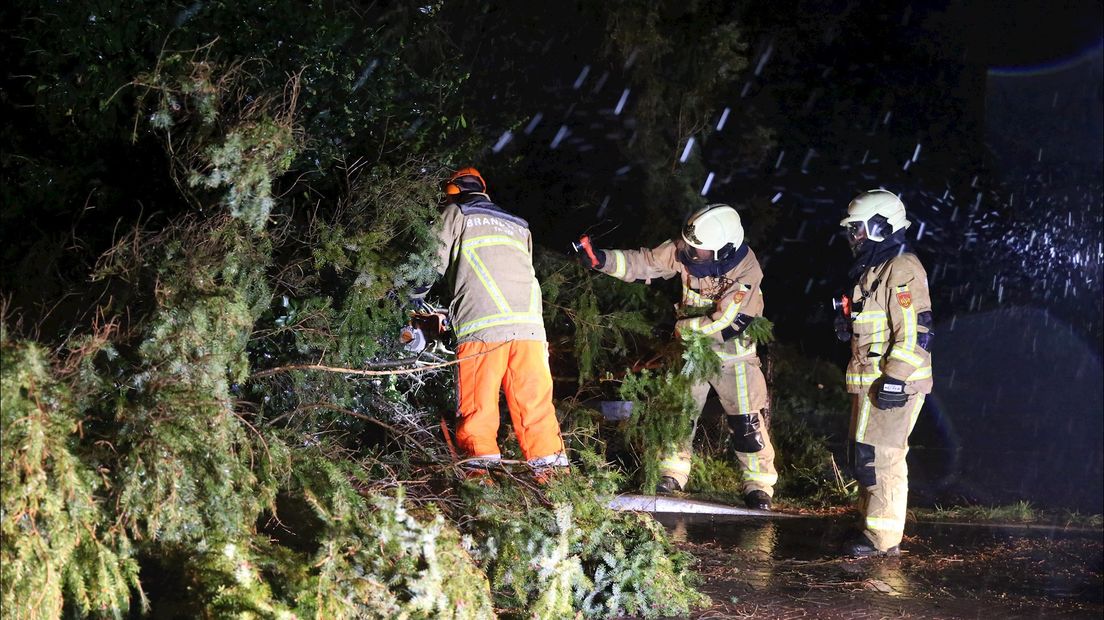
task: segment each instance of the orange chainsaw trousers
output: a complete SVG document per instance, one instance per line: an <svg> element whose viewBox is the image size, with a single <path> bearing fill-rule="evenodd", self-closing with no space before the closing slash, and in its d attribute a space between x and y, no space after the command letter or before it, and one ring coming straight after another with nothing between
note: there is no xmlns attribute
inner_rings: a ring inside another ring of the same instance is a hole
<svg viewBox="0 0 1104 620"><path fill-rule="evenodd" d="M469 457L500 455L498 444L500 387L505 393L513 427L525 459L532 460L563 453L564 446L552 398L552 383L546 343L541 341L508 341L504 342L465 342L457 347L459 405L456 438L459 449Z"/></svg>

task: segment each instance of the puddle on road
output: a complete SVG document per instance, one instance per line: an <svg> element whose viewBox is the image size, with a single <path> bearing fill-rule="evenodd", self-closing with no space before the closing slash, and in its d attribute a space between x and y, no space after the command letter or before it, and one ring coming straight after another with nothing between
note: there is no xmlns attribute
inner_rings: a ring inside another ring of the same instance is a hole
<svg viewBox="0 0 1104 620"><path fill-rule="evenodd" d="M705 590L732 614L760 608L779 613L791 608L815 610L820 617L863 617L850 612L864 610L915 617L982 616L997 612L1015 617L1100 617L1104 609L1104 545L1100 531L1070 531L1050 528L986 527L929 523L909 523L903 557L868 560L846 560L834 554L841 542L855 531L853 518L808 517L785 519L683 515L656 515L678 544L701 559L699 568L706 580Z"/></svg>

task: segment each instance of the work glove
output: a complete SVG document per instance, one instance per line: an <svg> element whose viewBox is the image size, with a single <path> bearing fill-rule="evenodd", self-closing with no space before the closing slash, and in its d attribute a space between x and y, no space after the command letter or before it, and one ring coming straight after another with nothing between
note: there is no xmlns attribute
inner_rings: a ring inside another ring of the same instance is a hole
<svg viewBox="0 0 1104 620"><path fill-rule="evenodd" d="M731 414L726 416L728 424L733 433L732 446L737 452L748 453L760 452L764 447L758 414Z"/></svg>
<svg viewBox="0 0 1104 620"><path fill-rule="evenodd" d="M882 376L877 383L877 391L875 394L875 402L878 408L884 410L894 409L904 406L908 399L908 394L905 393L905 382L888 376Z"/></svg>
<svg viewBox="0 0 1104 620"><path fill-rule="evenodd" d="M597 261L597 265L593 265L591 259L585 251L576 251L575 256L576 260L583 266L587 268L599 270L604 267L606 255L604 251L600 249L594 249L592 250Z"/></svg>
<svg viewBox="0 0 1104 620"><path fill-rule="evenodd" d="M837 339L843 342L848 342L852 337L852 324L849 318L842 316L837 316L834 322L834 326Z"/></svg>
<svg viewBox="0 0 1104 620"><path fill-rule="evenodd" d="M752 322L754 317L741 313L739 313L730 325L721 330L722 339L726 341L736 337L741 336Z"/></svg>

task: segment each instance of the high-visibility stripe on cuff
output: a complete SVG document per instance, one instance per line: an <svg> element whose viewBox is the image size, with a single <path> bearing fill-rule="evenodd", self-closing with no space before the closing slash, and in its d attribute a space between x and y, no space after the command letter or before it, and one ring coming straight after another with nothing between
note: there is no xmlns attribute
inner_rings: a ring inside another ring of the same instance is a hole
<svg viewBox="0 0 1104 620"><path fill-rule="evenodd" d="M869 373L862 373L850 372L845 374L845 381L848 386L869 386L883 374L879 372ZM917 381L931 378L933 375L933 367L929 365L918 368L907 377L905 381Z"/></svg>
<svg viewBox="0 0 1104 620"><path fill-rule="evenodd" d="M704 306L708 306L712 304L714 300L703 296L691 289L684 283L683 287L684 297L687 306L695 307Z"/></svg>
<svg viewBox="0 0 1104 620"><path fill-rule="evenodd" d="M616 278L624 278L627 272L627 262L624 253L620 250L610 250L609 253L612 254L614 261L614 268L610 275Z"/></svg>
<svg viewBox="0 0 1104 620"><path fill-rule="evenodd" d="M924 361L922 357L902 348L894 347L888 356L892 359L897 359L918 368L923 365Z"/></svg>
<svg viewBox="0 0 1104 620"><path fill-rule="evenodd" d="M853 324L868 324L881 323L886 321L886 313L883 311L872 311L864 311L856 315L853 319Z"/></svg>
<svg viewBox="0 0 1104 620"><path fill-rule="evenodd" d="M907 381L914 381L931 378L933 375L933 371L932 366L928 365L917 369L907 378Z"/></svg>
<svg viewBox="0 0 1104 620"><path fill-rule="evenodd" d="M700 327L700 331L705 334L710 335L720 331L733 323L739 311L740 304L732 302L726 308L720 318L705 325Z"/></svg>

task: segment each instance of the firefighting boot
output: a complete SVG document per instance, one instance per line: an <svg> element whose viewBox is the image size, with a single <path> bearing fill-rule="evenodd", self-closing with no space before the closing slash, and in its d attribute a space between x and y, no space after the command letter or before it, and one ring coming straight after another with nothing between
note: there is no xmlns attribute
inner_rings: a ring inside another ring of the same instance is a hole
<svg viewBox="0 0 1104 620"><path fill-rule="evenodd" d="M676 479L668 476L663 476L657 484L655 490L657 494L664 495L669 495L680 492L682 491L682 487Z"/></svg>
<svg viewBox="0 0 1104 620"><path fill-rule="evenodd" d="M844 543L843 548L843 555L859 558L897 556L901 555L899 546L894 546L884 551L877 549L865 535L860 534Z"/></svg>
<svg viewBox="0 0 1104 620"><path fill-rule="evenodd" d="M769 511L771 510L771 497L765 492L761 490L753 490L744 495L745 506L750 509Z"/></svg>

